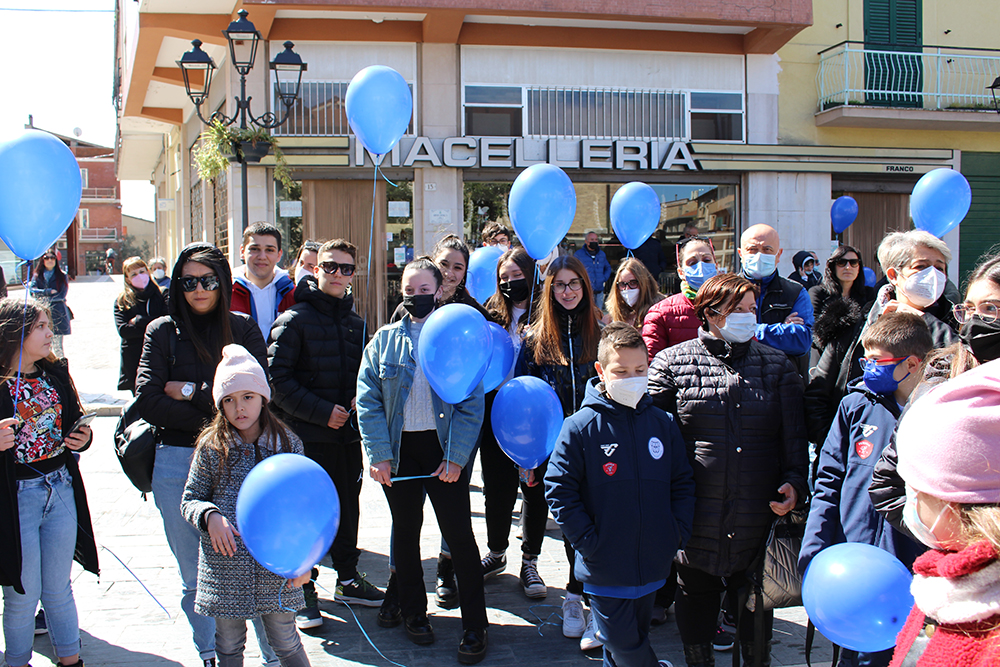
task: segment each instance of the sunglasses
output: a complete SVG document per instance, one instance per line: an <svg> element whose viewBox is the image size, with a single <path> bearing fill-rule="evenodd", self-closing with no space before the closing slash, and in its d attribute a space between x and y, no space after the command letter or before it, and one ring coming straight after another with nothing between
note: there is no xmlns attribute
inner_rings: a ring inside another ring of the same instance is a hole
<svg viewBox="0 0 1000 667"><path fill-rule="evenodd" d="M851 259L841 258L837 259L835 263L837 267L842 268L849 266L853 268L858 267L860 263L860 259Z"/></svg>
<svg viewBox="0 0 1000 667"><path fill-rule="evenodd" d="M52 255L46 255L41 258L44 260L56 260L57 258L56 256Z"/></svg>
<svg viewBox="0 0 1000 667"><path fill-rule="evenodd" d="M348 277L354 274L356 264L340 263L329 261L325 261L317 264L326 274L331 275L335 274L338 270L343 277Z"/></svg>
<svg viewBox="0 0 1000 667"><path fill-rule="evenodd" d="M620 290L629 289L637 289L639 286L639 281L635 279L627 281L621 281L616 284Z"/></svg>
<svg viewBox="0 0 1000 667"><path fill-rule="evenodd" d="M201 276L185 276L179 279L183 292L195 292L199 283L205 291L214 291L218 289L220 285L220 279L215 275L210 274Z"/></svg>

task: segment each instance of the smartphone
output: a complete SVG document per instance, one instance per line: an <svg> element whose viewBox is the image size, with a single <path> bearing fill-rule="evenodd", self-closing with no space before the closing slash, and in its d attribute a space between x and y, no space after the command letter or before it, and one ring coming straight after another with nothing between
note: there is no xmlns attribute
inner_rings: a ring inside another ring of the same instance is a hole
<svg viewBox="0 0 1000 667"><path fill-rule="evenodd" d="M97 413L91 413L83 415L79 420L74 424L71 429L70 433L80 430L84 426L88 425L97 417Z"/></svg>

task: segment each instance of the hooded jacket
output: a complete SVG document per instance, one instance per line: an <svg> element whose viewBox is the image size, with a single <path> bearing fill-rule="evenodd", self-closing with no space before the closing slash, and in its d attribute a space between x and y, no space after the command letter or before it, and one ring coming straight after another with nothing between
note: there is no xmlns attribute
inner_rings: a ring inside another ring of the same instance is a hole
<svg viewBox="0 0 1000 667"><path fill-rule="evenodd" d="M554 517L575 550L575 577L589 586L638 588L667 578L672 556L690 536L695 503L694 482L683 439L673 417L654 406L651 397L644 395L634 410L613 401L604 393L599 378L589 380L581 409L565 420L550 459L545 476L546 497Z"/></svg>
<svg viewBox="0 0 1000 667"><path fill-rule="evenodd" d="M212 394L216 363L206 363L198 357L197 350L180 309L188 308L180 280L184 266L195 252L206 250L212 254L207 262L220 280L220 298L216 307L228 313L230 304L229 286L232 282L229 264L220 250L206 243L192 243L182 250L173 268L169 293L168 315L156 319L147 327L136 383L136 396L141 417L157 428L157 443L174 446L193 447L197 435L214 416L215 406ZM243 313L229 313L232 341L222 341L221 334L212 321L214 313L206 317L196 316L188 310L191 325L202 340L208 341L209 348L216 359L221 359L221 350L226 342L243 345L264 368L267 363L266 346L256 323ZM193 382L195 390L191 400L178 401L164 393L167 381Z"/></svg>
<svg viewBox="0 0 1000 667"><path fill-rule="evenodd" d="M349 410L356 393L357 378L364 350L364 321L353 309L354 300L352 295L336 298L323 292L314 277L306 276L296 287L294 294L296 303L278 317L272 328L267 352L270 378L274 389L273 402L280 410L291 428L307 443L337 444L360 443L360 435L351 420L338 429L331 429L327 425L335 404Z"/></svg>
<svg viewBox="0 0 1000 667"><path fill-rule="evenodd" d="M804 278L800 275L799 270L807 260L814 259L810 252L803 250L795 253L792 260L794 269L788 276L788 279L798 283L807 290L821 283L821 277L814 272L809 274Z"/></svg>
<svg viewBox="0 0 1000 667"><path fill-rule="evenodd" d="M296 285L286 271L279 270L270 287L276 291L274 312L267 314L268 320L273 323L277 316L295 303L294 290ZM231 311L249 315L255 322L259 321L259 315L256 311L256 306L249 285L249 280L243 275L238 275L232 282L232 294Z"/></svg>

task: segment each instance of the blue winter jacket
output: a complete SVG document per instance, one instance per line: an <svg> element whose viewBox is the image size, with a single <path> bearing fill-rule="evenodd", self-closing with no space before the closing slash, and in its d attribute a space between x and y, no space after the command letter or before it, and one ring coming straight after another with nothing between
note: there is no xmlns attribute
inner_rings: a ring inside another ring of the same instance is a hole
<svg viewBox="0 0 1000 667"><path fill-rule="evenodd" d="M815 320L812 302L807 291L798 284L781 277L775 272L759 281L755 281L744 273L740 275L760 286L760 294L757 300L758 325L755 337L758 341L796 357L809 354L812 342L812 330ZM785 324L784 320L793 312L803 319L803 324ZM798 290L793 302L789 304L786 297L793 289Z"/></svg>
<svg viewBox="0 0 1000 667"><path fill-rule="evenodd" d="M370 461L374 463L390 460L393 474L398 468L400 445L403 429L403 409L412 384L416 365L413 342L410 333L410 315L405 315L400 321L384 326L377 331L365 349L358 376L356 402L359 430ZM484 390L481 382L469 397L457 404L447 404L431 389L437 433L445 459L464 468L469 461L480 432L484 414Z"/></svg>
<svg viewBox="0 0 1000 667"><path fill-rule="evenodd" d="M635 588L667 578L674 553L690 538L694 511L694 481L684 441L673 417L655 406L646 394L634 410L608 399L598 378L591 379L581 409L565 420L545 475L546 498L556 521L576 551L575 578L591 586Z"/></svg>
<svg viewBox="0 0 1000 667"><path fill-rule="evenodd" d="M582 247L575 252L574 256L582 262L586 269L591 283L592 289L595 293L600 293L604 291L606 281L611 277L612 269L604 251L599 249L595 255L590 253L586 247Z"/></svg>
<svg viewBox="0 0 1000 667"><path fill-rule="evenodd" d="M799 557L799 569L803 573L811 560L825 547L844 542L863 543L877 546L893 554L909 568L924 548L892 527L873 507L868 491L876 464L895 430L900 408L891 394L874 394L860 380L849 388L848 394L842 400L820 454L818 476Z"/></svg>

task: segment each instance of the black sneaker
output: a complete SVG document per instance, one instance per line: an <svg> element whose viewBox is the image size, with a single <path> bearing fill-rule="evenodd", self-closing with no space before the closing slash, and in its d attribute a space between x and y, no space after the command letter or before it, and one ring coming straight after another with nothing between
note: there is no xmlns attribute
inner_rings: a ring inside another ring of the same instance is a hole
<svg viewBox="0 0 1000 667"><path fill-rule="evenodd" d="M318 596L316 592L315 585L311 580L302 585L305 602L305 607L296 612L295 617L295 624L298 629L303 630L315 628L322 626L323 620L321 613L318 607Z"/></svg>
<svg viewBox="0 0 1000 667"><path fill-rule="evenodd" d="M455 577L454 567L451 558L447 558L443 554L439 556L437 567L437 576L435 596L436 602L438 606L444 609L453 609L459 607L459 599Z"/></svg>
<svg viewBox="0 0 1000 667"><path fill-rule="evenodd" d="M210 659L205 659L203 662L203 667L216 667L216 658L208 658Z"/></svg>
<svg viewBox="0 0 1000 667"><path fill-rule="evenodd" d="M398 592L398 586L395 572L392 572L385 590L384 597L378 616L378 626L385 628L390 628L398 626L401 622L402 618Z"/></svg>
<svg viewBox="0 0 1000 667"><path fill-rule="evenodd" d="M507 564L506 555L502 554L498 557L489 552L482 560L482 564L484 580L488 579L501 573L506 569Z"/></svg>
<svg viewBox="0 0 1000 667"><path fill-rule="evenodd" d="M34 635L43 635L48 633L48 630L44 610L40 609L36 615L35 620Z"/></svg>
<svg viewBox="0 0 1000 667"><path fill-rule="evenodd" d="M726 631L720 626L717 630L715 637L712 642L713 648L716 651L728 651L732 649L734 645L734 636L730 633Z"/></svg>
<svg viewBox="0 0 1000 667"><path fill-rule="evenodd" d="M366 580L366 573L356 575L351 584L344 585L338 581L335 594L335 601L370 607L380 607L385 595L383 591Z"/></svg>
<svg viewBox="0 0 1000 667"><path fill-rule="evenodd" d="M547 589L537 570L537 558L523 558L519 578L525 594L529 599L542 599L546 597L547 593Z"/></svg>

